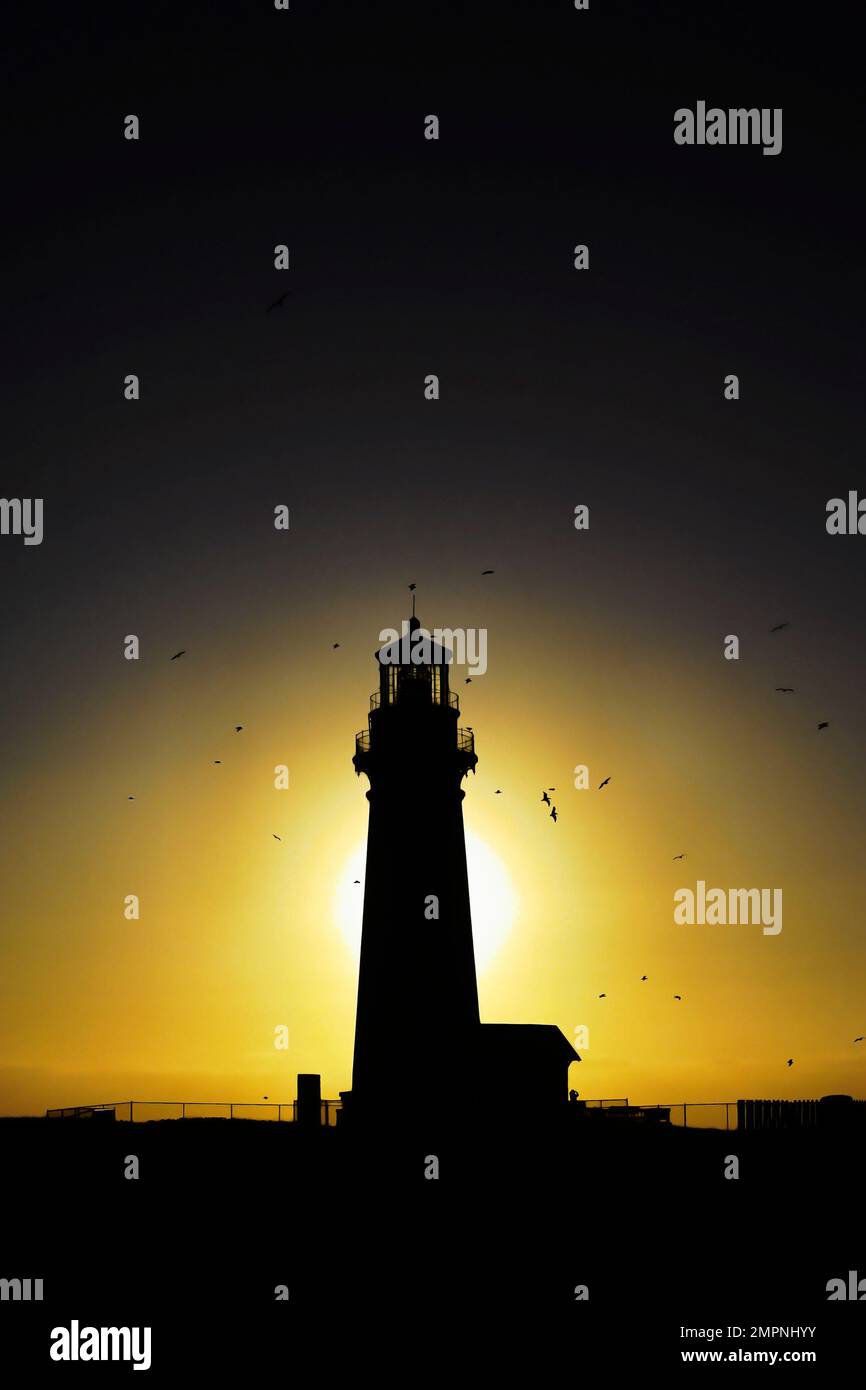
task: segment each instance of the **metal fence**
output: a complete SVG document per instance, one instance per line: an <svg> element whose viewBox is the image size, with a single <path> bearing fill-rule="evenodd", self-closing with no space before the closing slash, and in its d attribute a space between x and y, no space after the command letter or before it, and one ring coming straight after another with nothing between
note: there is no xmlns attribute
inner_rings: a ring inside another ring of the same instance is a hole
<svg viewBox="0 0 866 1390"><path fill-rule="evenodd" d="M600 1109L611 1114L615 1118L626 1118L659 1123L669 1123L679 1127L698 1128L737 1129L738 1125L738 1106L743 1102L696 1102L646 1105L632 1105L625 1099L588 1099L582 1103L586 1109Z"/></svg>
<svg viewBox="0 0 866 1390"><path fill-rule="evenodd" d="M690 1102L665 1105L630 1105L628 1100L586 1100L585 1108L600 1108L615 1118L625 1118L668 1123L682 1128L755 1131L849 1128L866 1130L866 1101L839 1094L816 1099L790 1100L744 1100L721 1102Z"/></svg>
<svg viewBox="0 0 866 1390"><path fill-rule="evenodd" d="M846 1096L830 1096L817 1100L745 1100L721 1102L693 1102L651 1105L632 1105L627 1098L580 1099L574 1109L579 1113L602 1112L614 1122L625 1119L651 1123L668 1123L682 1128L756 1131L812 1128L821 1125L866 1126L866 1102ZM56 1119L122 1120L129 1122L170 1119L213 1118L258 1120L293 1123L298 1121L298 1102L212 1102L130 1100L47 1110L46 1117ZM320 1126L335 1127L342 1100L322 1099L320 1103Z"/></svg>
<svg viewBox="0 0 866 1390"><path fill-rule="evenodd" d="M276 1122L297 1122L297 1101L283 1103L261 1102L230 1102L152 1101L130 1100L121 1102L51 1109L46 1111L46 1117L57 1119L117 1119L129 1122L168 1119L213 1118L262 1120ZM320 1104L320 1124L324 1126L336 1126L338 1113L342 1108L341 1100L321 1099Z"/></svg>

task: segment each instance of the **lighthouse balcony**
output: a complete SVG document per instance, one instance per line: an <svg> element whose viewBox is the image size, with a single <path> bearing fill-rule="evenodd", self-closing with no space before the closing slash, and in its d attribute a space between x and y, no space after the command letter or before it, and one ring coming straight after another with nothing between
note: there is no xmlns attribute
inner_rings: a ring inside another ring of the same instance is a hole
<svg viewBox="0 0 866 1390"><path fill-rule="evenodd" d="M412 694L418 689L434 704L446 705L459 711L459 698L457 693L449 690L443 690L435 684L418 682L413 683ZM399 703L401 695L406 696L406 684L401 687L388 687L383 694L381 690L373 692L370 698L370 711L377 710L383 705L393 705Z"/></svg>
<svg viewBox="0 0 866 1390"><path fill-rule="evenodd" d="M474 759L475 755L474 742L474 732L469 729L457 727L456 732L456 747L458 752L469 755ZM363 758L371 753L371 732L368 728L355 734L355 756Z"/></svg>

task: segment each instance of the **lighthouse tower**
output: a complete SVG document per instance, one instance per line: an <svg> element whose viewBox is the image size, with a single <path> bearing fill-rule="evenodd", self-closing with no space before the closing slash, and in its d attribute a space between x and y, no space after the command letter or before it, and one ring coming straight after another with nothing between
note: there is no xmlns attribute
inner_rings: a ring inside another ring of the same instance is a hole
<svg viewBox="0 0 866 1390"><path fill-rule="evenodd" d="M459 701L449 687L450 652L432 641L415 616L403 623L402 636L378 650L379 688L371 697L368 728L356 735L354 767L368 778L369 823L352 1086L352 1107L380 1110L396 1105L404 1113L418 1097L426 1110L456 1103L471 1086L480 1024L462 813L463 779L476 767L473 732L459 727Z"/></svg>

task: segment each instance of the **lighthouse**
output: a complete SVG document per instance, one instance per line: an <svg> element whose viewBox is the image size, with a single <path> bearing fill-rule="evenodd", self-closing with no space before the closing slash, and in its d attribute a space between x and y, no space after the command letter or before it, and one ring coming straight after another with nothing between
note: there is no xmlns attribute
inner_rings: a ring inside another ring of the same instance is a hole
<svg viewBox="0 0 866 1390"><path fill-rule="evenodd" d="M413 614L396 637L377 650L378 688L371 696L367 728L355 735L354 771L368 778L369 820L351 1098L354 1113L388 1119L490 1112L517 1100L523 1112L550 1113L566 1102L568 1066L580 1057L557 1027L545 1025L484 1024L480 1022L463 820L464 781L477 765L473 730L461 727L459 701L449 682L452 653L427 633Z"/></svg>
<svg viewBox="0 0 866 1390"><path fill-rule="evenodd" d="M464 780L477 766L473 733L459 726L459 700L449 686L450 651L431 639L414 616L403 624L402 634L377 651L378 688L371 697L367 728L356 735L354 767L368 778L369 821L352 1087L352 1106L381 1108L400 1096L401 1109L422 1096L425 1108L438 1107L466 1086L480 1024L462 810Z"/></svg>

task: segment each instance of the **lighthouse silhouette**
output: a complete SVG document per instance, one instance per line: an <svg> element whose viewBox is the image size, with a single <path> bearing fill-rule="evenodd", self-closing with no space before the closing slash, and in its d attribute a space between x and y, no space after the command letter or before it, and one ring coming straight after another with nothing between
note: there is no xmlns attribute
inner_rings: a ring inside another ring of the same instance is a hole
<svg viewBox="0 0 866 1390"><path fill-rule="evenodd" d="M580 1057L556 1027L480 1023L463 820L464 780L477 764L473 731L459 726L459 701L448 680L453 653L422 628L414 612L401 631L375 653L379 671L379 687L371 697L367 728L355 735L355 771L368 777L369 820L351 1102L355 1115L462 1115L518 1095L530 1109L566 1103L568 1065Z"/></svg>

